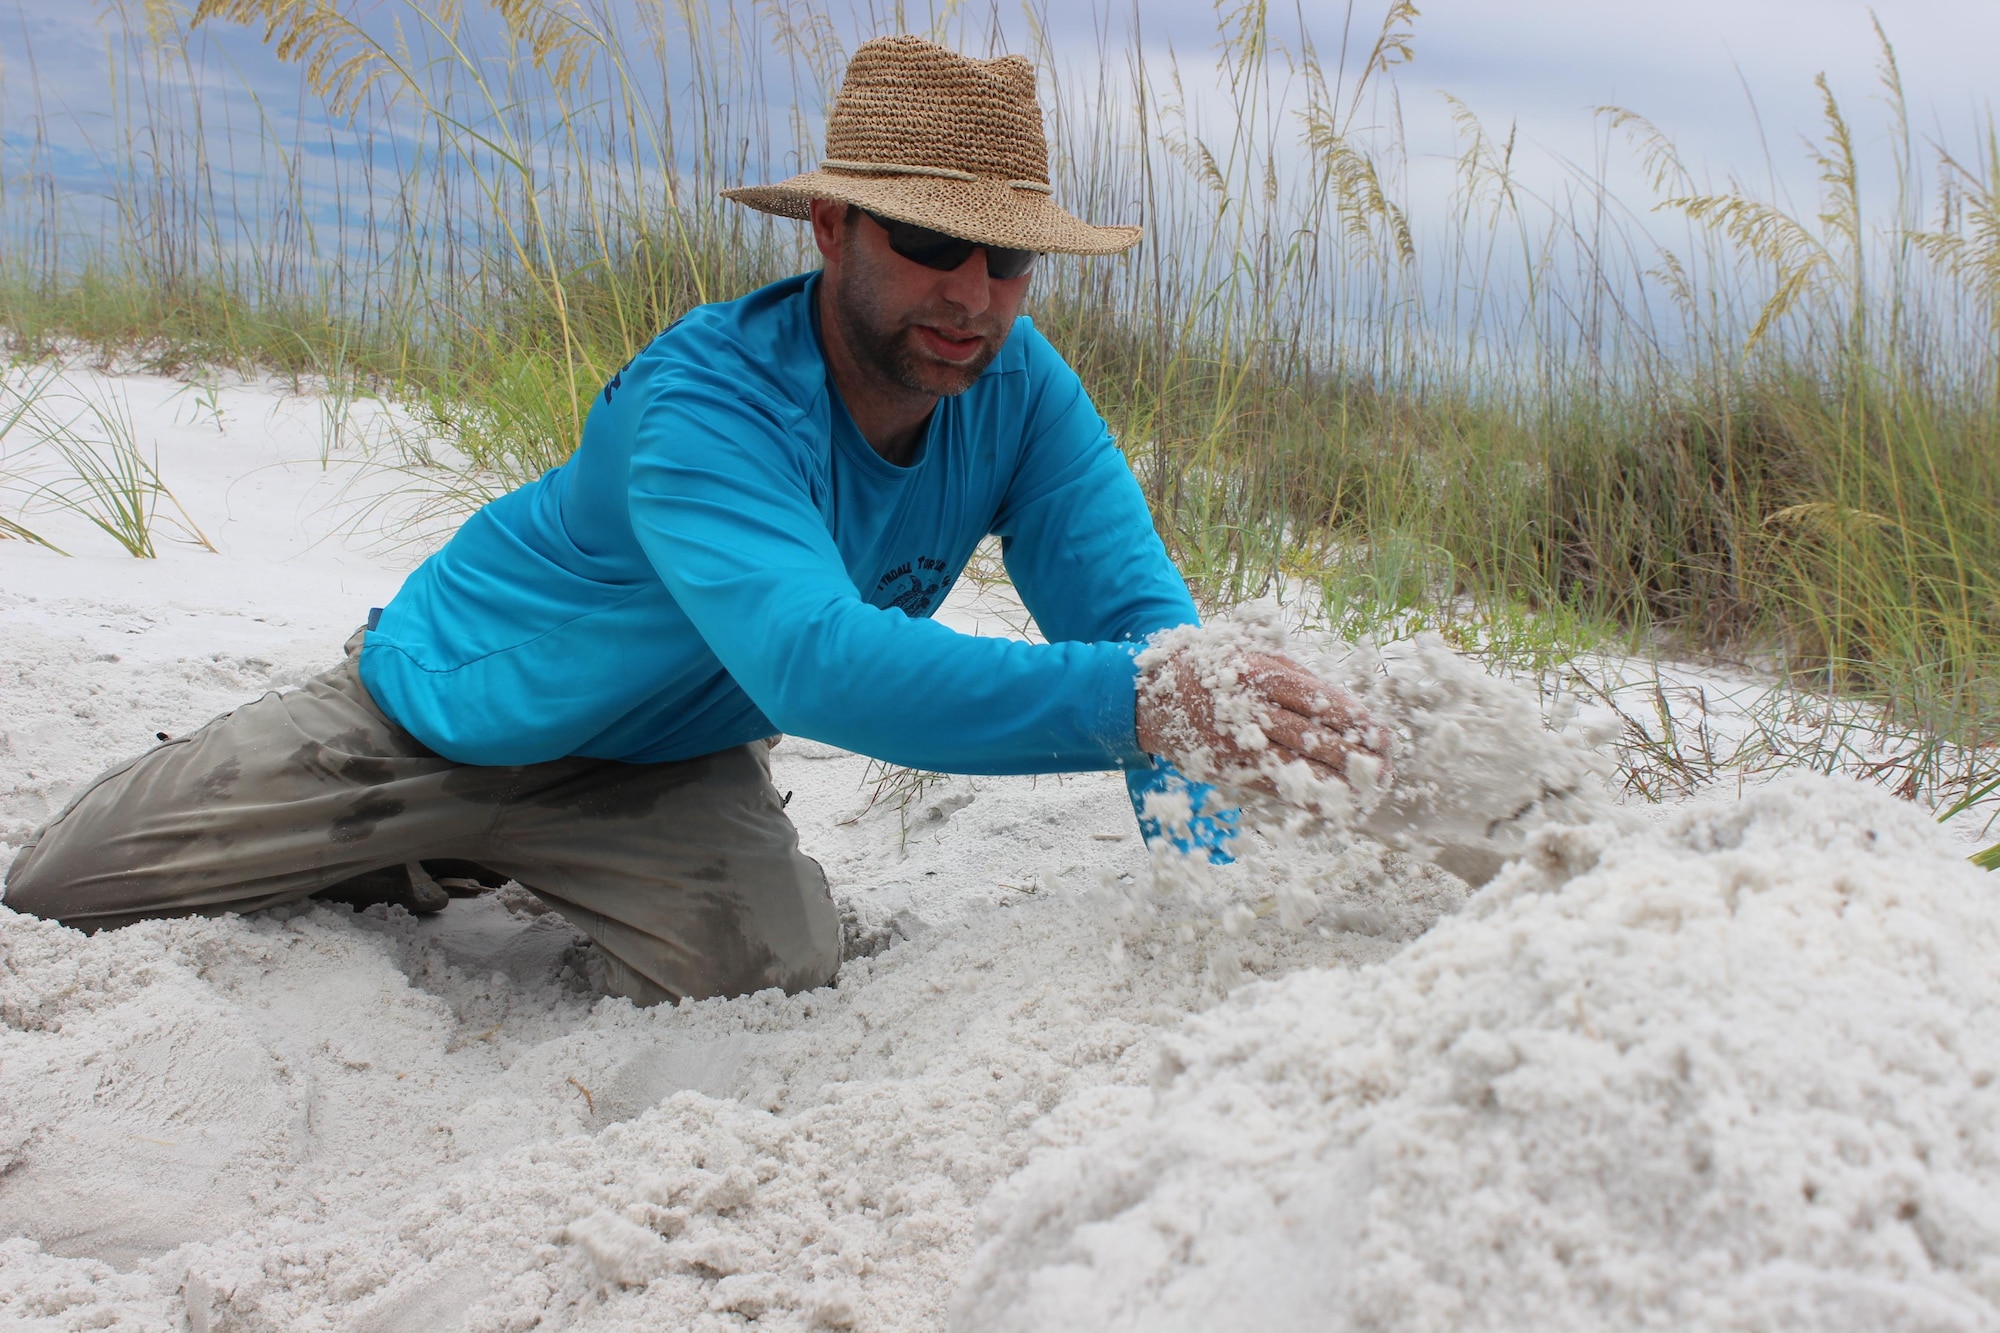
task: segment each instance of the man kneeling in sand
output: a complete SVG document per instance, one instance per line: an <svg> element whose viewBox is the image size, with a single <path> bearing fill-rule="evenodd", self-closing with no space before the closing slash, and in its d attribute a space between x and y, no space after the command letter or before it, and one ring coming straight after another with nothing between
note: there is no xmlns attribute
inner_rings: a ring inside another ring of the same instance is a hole
<svg viewBox="0 0 2000 1333"><path fill-rule="evenodd" d="M824 268L688 314L645 347L602 388L570 461L476 513L348 643L345 662L298 690L266 695L99 778L20 852L6 879L7 906L88 930L164 915L252 911L330 891L348 901L414 899L409 863L521 883L596 940L613 989L639 1003L825 985L840 964L839 922L820 865L803 854L769 775L768 746L787 731L909 766L976 774L1123 769L1142 776L1192 742L1240 756L1190 671L1164 691L1140 691L1134 653L1150 633L1195 622L1196 610L1154 530L1141 492L1076 375L1018 310L1040 253L1115 254L1139 240L1138 228L1088 226L1053 203L1032 67L1018 57L976 62L909 36L868 42L849 65L818 170L728 196L766 212L810 220ZM1352 700L1284 658L1251 661L1275 753L1338 777L1351 749L1381 747ZM963 636L927 618L989 532L1048 644Z"/></svg>

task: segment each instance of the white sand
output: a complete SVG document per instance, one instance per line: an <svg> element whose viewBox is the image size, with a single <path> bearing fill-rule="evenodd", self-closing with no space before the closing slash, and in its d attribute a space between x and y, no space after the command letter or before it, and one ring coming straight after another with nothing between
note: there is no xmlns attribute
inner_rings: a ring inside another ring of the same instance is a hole
<svg viewBox="0 0 2000 1333"><path fill-rule="evenodd" d="M579 939L561 922L479 898L427 920L326 909L144 925L90 939L0 910L0 1237L0 1326L29 1329L359 1330L736 1328L1053 1329L2000 1327L1999 889L1914 807L1850 784L1813 779L1644 821L1574 784L1587 752L1537 726L1533 699L1418 646L1340 666L1400 728L1407 793L1375 830L1422 856L1518 859L1468 901L1458 880L1379 847L1284 834L1221 874L1150 869L1115 777L950 780L897 811L864 813L866 761L794 737L775 753L776 776L839 898L884 944L827 991L642 1011L581 989ZM321 469L319 409L253 384L220 392L223 431L169 382L76 374L78 391L126 393L167 480L220 549L136 562L75 525L48 525L75 559L0 542L0 840L15 843L98 768L332 661L349 629L393 591L407 557L333 528L372 481L342 452ZM962 593L948 615L994 633L1005 608Z"/></svg>

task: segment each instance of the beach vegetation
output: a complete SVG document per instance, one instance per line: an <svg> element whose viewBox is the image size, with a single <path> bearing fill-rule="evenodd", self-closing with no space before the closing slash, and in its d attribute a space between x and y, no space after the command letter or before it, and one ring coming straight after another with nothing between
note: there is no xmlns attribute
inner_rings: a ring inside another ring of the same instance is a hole
<svg viewBox="0 0 2000 1333"><path fill-rule="evenodd" d="M1030 297L1032 317L1080 371L1151 501L1159 530L1205 606L1279 593L1354 636L1436 629L1501 660L1547 665L1594 644L1722 657L1929 738L1913 791L1966 793L1981 786L2000 715L2000 139L1990 118L1972 146L1921 142L1886 32L1875 93L1896 189L1872 207L1848 105L1824 79L1804 150L1818 196L1801 207L1744 179L1701 175L1638 109L1600 108L1603 138L1643 169L1644 197L1621 197L1586 167L1553 196L1523 180L1515 135L1452 103L1459 144L1448 191L1424 194L1398 128L1397 97L1421 36L1407 0L1365 26L1351 7L1322 20L1225 0L1208 54L1163 56L1138 17L1103 12L1095 52L1056 51L1033 7L1011 42L1042 66L1058 199L1082 217L1146 225L1147 242L1119 260L1047 262ZM393 458L426 515L466 510L564 460L602 383L656 332L699 303L731 298L814 262L803 229L725 203L718 190L808 166L847 52L860 36L915 28L976 53L1003 42L998 14L959 4L843 17L817 0L640 0L614 8L557 0L347 5L328 0L202 0L191 9L116 0L104 11L112 131L95 135L105 208L86 218L59 188L46 123L0 146L0 323L18 360L60 351L177 372L224 365L399 400L428 435ZM301 73L313 117L285 119L254 93L232 98L202 35L223 28L254 33ZM143 498L159 477L119 453L104 487ZM3 75L34 83L32 58Z"/></svg>

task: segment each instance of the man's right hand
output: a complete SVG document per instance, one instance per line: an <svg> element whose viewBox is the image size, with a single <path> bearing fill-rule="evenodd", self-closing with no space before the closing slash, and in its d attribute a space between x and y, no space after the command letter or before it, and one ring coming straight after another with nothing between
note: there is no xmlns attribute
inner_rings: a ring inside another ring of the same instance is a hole
<svg viewBox="0 0 2000 1333"><path fill-rule="evenodd" d="M1235 658L1229 666L1207 675L1184 648L1143 672L1139 686L1136 720L1139 746L1202 780L1222 780L1275 793L1278 789L1267 770L1276 763L1304 762L1318 779L1339 779L1363 795L1389 786L1393 780L1389 731L1374 722L1347 690L1323 680L1283 655L1250 652Z"/></svg>

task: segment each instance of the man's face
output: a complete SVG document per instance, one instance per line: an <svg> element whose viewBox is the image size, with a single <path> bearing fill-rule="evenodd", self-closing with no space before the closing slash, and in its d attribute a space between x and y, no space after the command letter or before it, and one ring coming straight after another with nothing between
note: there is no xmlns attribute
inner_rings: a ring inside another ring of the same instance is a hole
<svg viewBox="0 0 2000 1333"><path fill-rule="evenodd" d="M984 249L975 250L957 269L943 273L904 258L891 250L885 229L860 210L824 201L813 202L814 237L826 259L826 278L843 337L862 368L908 391L929 396L952 396L966 391L999 353L1027 290L1029 275L999 281L988 276Z"/></svg>

